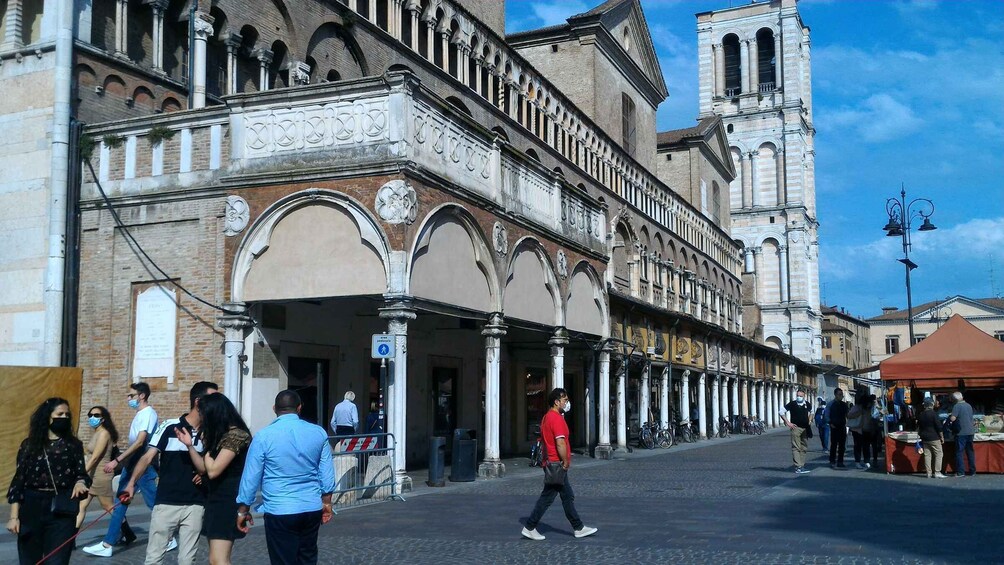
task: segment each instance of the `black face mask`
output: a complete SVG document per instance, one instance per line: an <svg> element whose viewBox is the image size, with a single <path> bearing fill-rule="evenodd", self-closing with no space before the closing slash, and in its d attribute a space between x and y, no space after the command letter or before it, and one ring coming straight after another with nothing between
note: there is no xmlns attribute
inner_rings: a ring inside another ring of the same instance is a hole
<svg viewBox="0 0 1004 565"><path fill-rule="evenodd" d="M69 418L54 418L49 426L50 430L57 435L61 436L65 436L70 433L71 423Z"/></svg>

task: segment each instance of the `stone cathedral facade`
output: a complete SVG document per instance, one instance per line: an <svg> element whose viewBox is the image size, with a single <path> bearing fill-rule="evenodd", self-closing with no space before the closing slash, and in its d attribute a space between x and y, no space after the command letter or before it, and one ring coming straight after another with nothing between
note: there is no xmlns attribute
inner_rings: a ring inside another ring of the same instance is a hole
<svg viewBox="0 0 1004 565"><path fill-rule="evenodd" d="M794 0L777 0L698 14L698 32L701 117L719 115L724 121L737 174L730 186L732 235L744 252L744 304L747 314L760 317L763 329L762 340L803 360L817 363L821 357L821 323L818 268L818 221L815 198L814 147L809 29L802 21Z"/></svg>

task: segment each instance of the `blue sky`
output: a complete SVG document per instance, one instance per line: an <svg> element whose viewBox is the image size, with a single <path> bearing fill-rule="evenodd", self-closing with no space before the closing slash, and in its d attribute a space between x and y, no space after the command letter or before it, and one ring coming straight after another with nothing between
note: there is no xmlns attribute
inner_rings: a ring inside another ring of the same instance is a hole
<svg viewBox="0 0 1004 565"><path fill-rule="evenodd" d="M919 265L912 278L914 305L958 294L978 298L1004 294L1004 42L1004 3L1000 0L909 1L861 0L801 0L798 7L804 22L811 28L814 115L816 134L816 183L820 246L820 280L823 300L864 318L880 314L882 306L906 307L901 240L884 236L886 198L897 196L903 182L908 198L925 197L934 201L936 232L915 232L911 259ZM695 13L729 7L729 0L641 0L671 97L658 108L659 131L692 126L698 113L696 27ZM597 6L602 0L507 0L507 32L512 32L561 23L569 16Z"/></svg>

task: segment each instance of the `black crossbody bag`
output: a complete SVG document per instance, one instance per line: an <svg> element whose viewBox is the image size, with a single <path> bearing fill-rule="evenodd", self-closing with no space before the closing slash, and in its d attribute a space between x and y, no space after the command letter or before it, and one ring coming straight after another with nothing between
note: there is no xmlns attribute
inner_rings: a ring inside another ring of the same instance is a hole
<svg viewBox="0 0 1004 565"><path fill-rule="evenodd" d="M47 451L43 448L43 453L54 491L54 495L50 504L50 512L56 516L76 516L80 510L80 502L72 497L72 489L68 490L58 491L47 455Z"/></svg>
<svg viewBox="0 0 1004 565"><path fill-rule="evenodd" d="M565 482L567 471L560 462L549 462L544 465L544 484L550 486L563 486Z"/></svg>

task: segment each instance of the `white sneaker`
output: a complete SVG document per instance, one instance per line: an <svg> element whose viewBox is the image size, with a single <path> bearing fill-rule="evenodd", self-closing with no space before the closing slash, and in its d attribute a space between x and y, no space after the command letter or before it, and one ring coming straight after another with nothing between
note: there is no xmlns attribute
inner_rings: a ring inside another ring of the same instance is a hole
<svg viewBox="0 0 1004 565"><path fill-rule="evenodd" d="M535 529L530 530L524 527L521 533L523 537L536 541L541 541L546 539L544 535L541 534Z"/></svg>
<svg viewBox="0 0 1004 565"><path fill-rule="evenodd" d="M84 547L82 551L90 555L102 557L111 557L113 553L112 547L108 546L105 546L103 542L99 542L93 545Z"/></svg>
<svg viewBox="0 0 1004 565"><path fill-rule="evenodd" d="M940 472L938 472L934 474L934 478L938 479L942 479L947 478L947 476Z"/></svg>
<svg viewBox="0 0 1004 565"><path fill-rule="evenodd" d="M868 470L871 468L871 464L869 463L864 463L862 469L867 470Z"/></svg>
<svg viewBox="0 0 1004 565"><path fill-rule="evenodd" d="M584 525L581 529L573 531L576 538L581 538L590 536L594 534L598 531L597 528L593 527L586 526Z"/></svg>
<svg viewBox="0 0 1004 565"><path fill-rule="evenodd" d="M166 552L169 552L178 548L178 543L176 538L172 537L169 541L167 545Z"/></svg>

